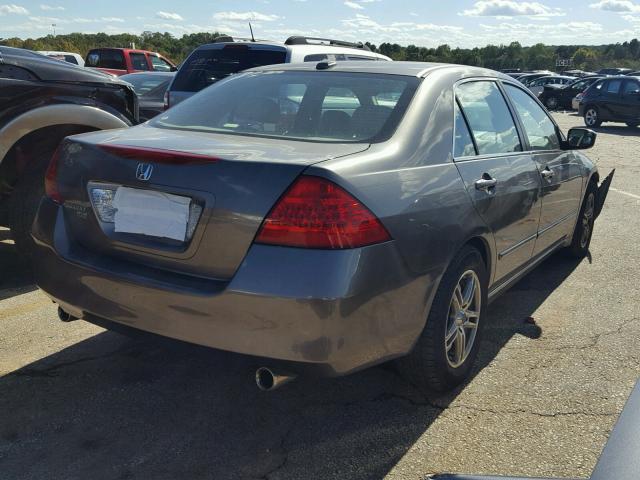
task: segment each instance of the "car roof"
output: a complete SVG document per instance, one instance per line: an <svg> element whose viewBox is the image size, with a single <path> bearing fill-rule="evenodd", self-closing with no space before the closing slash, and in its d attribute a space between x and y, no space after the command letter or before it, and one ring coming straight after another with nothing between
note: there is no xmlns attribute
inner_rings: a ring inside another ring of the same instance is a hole
<svg viewBox="0 0 640 480"><path fill-rule="evenodd" d="M476 67L454 64L425 62L387 61L341 61L333 63L328 69L319 70L316 66L327 62L311 62L269 65L253 68L245 71L253 72L276 71L328 71L358 73L367 73L408 76L423 77L434 70L445 69L458 69L464 72L466 76L485 76L499 78L513 81L512 77L497 71Z"/></svg>
<svg viewBox="0 0 640 480"><path fill-rule="evenodd" d="M102 50L107 50L127 52L134 53L148 53L152 54L161 55L157 52L147 50L137 49L128 48L110 47L98 47L96 48L90 49L89 52L97 51Z"/></svg>
<svg viewBox="0 0 640 480"><path fill-rule="evenodd" d="M176 72L154 71L141 71L137 72L134 72L121 75L121 77L140 76L144 75L149 76L160 76L171 77L175 76Z"/></svg>

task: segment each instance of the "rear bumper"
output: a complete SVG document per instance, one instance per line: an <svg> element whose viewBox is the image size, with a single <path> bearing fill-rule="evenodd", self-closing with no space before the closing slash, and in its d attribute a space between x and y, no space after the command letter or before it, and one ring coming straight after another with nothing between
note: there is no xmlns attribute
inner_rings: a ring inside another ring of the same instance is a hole
<svg viewBox="0 0 640 480"><path fill-rule="evenodd" d="M41 204L32 233L37 244L35 267L37 284L72 315L98 323L102 319L137 329L193 343L229 351L277 360L314 364L329 374L343 374L405 354L411 349L422 330L438 274L409 275L393 241L360 249L333 251L309 250L253 245L231 281L201 279L155 270L115 258L107 258L90 253L67 236L63 209L45 198Z"/></svg>

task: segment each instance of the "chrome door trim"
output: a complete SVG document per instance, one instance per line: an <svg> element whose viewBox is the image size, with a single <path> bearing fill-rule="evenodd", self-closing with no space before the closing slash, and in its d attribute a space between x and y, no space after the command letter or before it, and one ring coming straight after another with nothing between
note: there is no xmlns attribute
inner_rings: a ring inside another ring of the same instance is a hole
<svg viewBox="0 0 640 480"><path fill-rule="evenodd" d="M509 247L503 251L498 254L498 258L501 259L524 245L529 242L536 239L538 236L538 232L536 232L536 233L524 239Z"/></svg>
<svg viewBox="0 0 640 480"><path fill-rule="evenodd" d="M538 235L538 237L555 227L568 220L571 219L578 214L578 210L574 210L568 214L551 224L538 231L537 237Z"/></svg>
<svg viewBox="0 0 640 480"><path fill-rule="evenodd" d="M564 244L567 236L564 235L531 261L523 266L521 270L508 277L500 283L491 287L488 293L488 301L491 302L501 293L509 287L518 281Z"/></svg>

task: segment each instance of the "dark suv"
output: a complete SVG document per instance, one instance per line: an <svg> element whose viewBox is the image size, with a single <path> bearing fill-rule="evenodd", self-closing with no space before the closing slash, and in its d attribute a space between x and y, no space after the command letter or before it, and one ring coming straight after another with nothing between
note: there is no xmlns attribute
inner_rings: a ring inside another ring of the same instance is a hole
<svg viewBox="0 0 640 480"><path fill-rule="evenodd" d="M44 173L49 160L62 139L70 135L96 130L126 127L138 123L138 107L135 93L129 84L109 75L63 62L26 50L0 46L0 224L11 228L16 245L22 252L29 253L31 245L30 228L40 200L44 192Z"/></svg>
<svg viewBox="0 0 640 480"><path fill-rule="evenodd" d="M589 127L598 127L604 122L624 122L630 127L637 127L640 123L640 77L617 76L605 78L593 84L585 93L579 107L579 113L584 119L585 125Z"/></svg>

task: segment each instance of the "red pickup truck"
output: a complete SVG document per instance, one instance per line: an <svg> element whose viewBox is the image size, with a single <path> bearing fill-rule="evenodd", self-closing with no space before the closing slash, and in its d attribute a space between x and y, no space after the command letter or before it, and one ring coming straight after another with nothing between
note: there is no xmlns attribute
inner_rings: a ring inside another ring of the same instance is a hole
<svg viewBox="0 0 640 480"><path fill-rule="evenodd" d="M85 66L106 72L117 76L135 72L146 71L157 71L168 72L177 70L176 66L169 60L157 53L148 51L124 48L97 48L89 51L86 57Z"/></svg>

